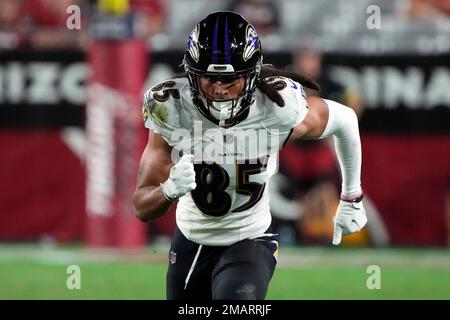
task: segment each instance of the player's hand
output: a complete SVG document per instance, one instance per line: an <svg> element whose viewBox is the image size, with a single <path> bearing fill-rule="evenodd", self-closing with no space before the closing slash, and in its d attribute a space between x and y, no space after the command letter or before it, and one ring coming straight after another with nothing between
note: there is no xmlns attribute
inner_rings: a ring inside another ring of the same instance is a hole
<svg viewBox="0 0 450 320"><path fill-rule="evenodd" d="M162 190L163 194L167 200L171 201L175 200L196 188L194 165L193 164L193 155L183 155L181 159L171 168L170 172L169 177L165 182L160 185Z"/></svg>
<svg viewBox="0 0 450 320"><path fill-rule="evenodd" d="M341 241L342 235L345 235L353 233L358 232L366 225L367 221L366 213L361 198L358 202L354 202L342 200L340 202L335 216L333 219L334 224L333 245L339 245Z"/></svg>

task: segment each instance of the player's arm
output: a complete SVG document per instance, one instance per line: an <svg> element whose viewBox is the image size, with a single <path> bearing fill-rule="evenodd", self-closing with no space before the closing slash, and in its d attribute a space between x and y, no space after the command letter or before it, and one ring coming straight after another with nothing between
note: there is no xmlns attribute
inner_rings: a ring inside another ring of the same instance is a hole
<svg viewBox="0 0 450 320"><path fill-rule="evenodd" d="M361 147L357 117L353 109L331 100L325 100L319 97L308 97L307 102L309 110L304 120L294 128L293 136L298 138L305 139L319 139L334 136L337 155L342 171L343 178L342 191L342 197L346 199L356 198L361 195L361 185L360 181L361 167Z"/></svg>
<svg viewBox="0 0 450 320"><path fill-rule="evenodd" d="M357 116L352 109L334 101L324 99L317 97L308 97L307 102L309 110L304 120L294 128L293 136L298 138L307 139L318 139L333 136L342 176L342 183L341 200L335 218L335 230L333 244L339 244L341 240L341 235L356 232L363 228L367 221L364 209L361 202L362 198L361 180L360 182L362 157L361 154L361 146Z"/></svg>
<svg viewBox="0 0 450 320"><path fill-rule="evenodd" d="M141 220L145 222L152 220L161 216L168 210L172 203L164 197L160 185L163 182L168 178L171 166L173 165L170 158L171 148L160 136L149 130L148 142L142 155L139 166L136 189L133 195L133 205L135 215Z"/></svg>
<svg viewBox="0 0 450 320"><path fill-rule="evenodd" d="M192 162L192 155L184 155L177 164L173 165L171 158L172 148L157 134L149 130L148 142L140 160L136 189L133 195L133 205L135 214L142 222L147 222L162 216L170 207L173 201L195 188L195 173Z"/></svg>

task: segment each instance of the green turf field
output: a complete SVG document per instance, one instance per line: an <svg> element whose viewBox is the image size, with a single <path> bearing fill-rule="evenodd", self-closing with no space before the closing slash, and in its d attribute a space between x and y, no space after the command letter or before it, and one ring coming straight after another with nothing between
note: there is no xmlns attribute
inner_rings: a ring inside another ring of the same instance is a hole
<svg viewBox="0 0 450 320"><path fill-rule="evenodd" d="M374 250L338 248L287 248L280 252L279 263L269 289L267 299L450 299L450 251L446 250L378 249ZM82 248L60 249L18 245L1 245L0 250L0 299L164 299L165 293L166 248L147 248L141 251L87 250ZM68 290L65 282L69 276L66 272L68 265L79 265L81 272L81 290ZM379 265L381 272L381 289L369 290L366 285L367 279L370 275L366 272L369 265Z"/></svg>

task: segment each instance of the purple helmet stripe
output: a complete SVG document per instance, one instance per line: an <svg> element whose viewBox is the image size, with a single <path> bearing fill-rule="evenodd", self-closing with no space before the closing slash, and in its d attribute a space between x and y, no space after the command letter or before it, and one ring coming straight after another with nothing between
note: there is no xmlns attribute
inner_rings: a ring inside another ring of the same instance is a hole
<svg viewBox="0 0 450 320"><path fill-rule="evenodd" d="M224 43L225 63L227 64L231 64L230 53L229 41L228 30L227 18L226 16L225 24L225 28Z"/></svg>
<svg viewBox="0 0 450 320"><path fill-rule="evenodd" d="M217 64L217 51L218 53L217 47L218 29L218 27L219 17L217 17L215 26L213 36L212 55L211 53L212 58L211 63L213 64Z"/></svg>

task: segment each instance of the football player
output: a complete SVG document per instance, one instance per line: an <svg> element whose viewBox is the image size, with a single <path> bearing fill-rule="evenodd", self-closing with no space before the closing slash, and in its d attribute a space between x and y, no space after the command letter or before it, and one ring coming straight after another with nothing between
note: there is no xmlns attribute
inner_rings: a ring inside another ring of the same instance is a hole
<svg viewBox="0 0 450 320"><path fill-rule="evenodd" d="M315 97L306 97L303 86L317 89L317 84L305 77L263 65L261 44L255 29L245 18L235 12L216 12L209 15L195 26L189 37L184 57L184 73L155 86L145 93L143 111L146 126L149 130L148 143L142 155L133 202L136 216L145 222L159 218L177 199L176 228L171 244L167 277L167 299L264 299L275 267L278 251L277 235L270 231L271 220L267 182L276 169L278 152L290 136L306 139L318 139L334 136L337 153L343 177L341 200L334 218L334 231L333 244L339 244L343 235L359 231L368 222L361 202L363 195L360 181L361 163L361 148L357 118L352 109L336 102Z"/></svg>

